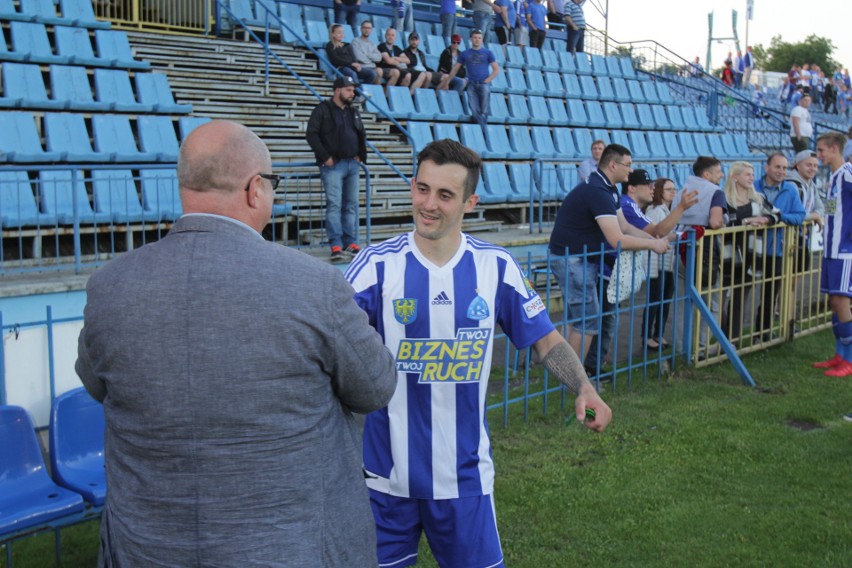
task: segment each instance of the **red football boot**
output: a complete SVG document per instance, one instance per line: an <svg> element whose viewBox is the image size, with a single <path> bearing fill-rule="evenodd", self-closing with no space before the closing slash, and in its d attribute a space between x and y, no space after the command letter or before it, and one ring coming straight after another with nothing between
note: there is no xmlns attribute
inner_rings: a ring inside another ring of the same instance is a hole
<svg viewBox="0 0 852 568"><path fill-rule="evenodd" d="M838 366L844 361L842 357L838 354L828 360L814 363L812 365L813 368L822 369L830 369Z"/></svg>
<svg viewBox="0 0 852 568"><path fill-rule="evenodd" d="M824 375L830 377L848 377L852 376L852 363L847 361L843 360L840 364L824 372Z"/></svg>

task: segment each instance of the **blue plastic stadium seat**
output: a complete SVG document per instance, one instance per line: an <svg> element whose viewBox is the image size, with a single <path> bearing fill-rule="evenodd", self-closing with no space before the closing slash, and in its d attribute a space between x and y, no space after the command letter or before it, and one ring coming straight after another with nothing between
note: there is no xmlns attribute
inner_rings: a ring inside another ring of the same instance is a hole
<svg viewBox="0 0 852 568"><path fill-rule="evenodd" d="M622 78L624 75L623 71L621 67L621 57L611 55L606 57L606 63L609 76L613 78Z"/></svg>
<svg viewBox="0 0 852 568"><path fill-rule="evenodd" d="M570 121L572 126L579 127L585 127L588 123L588 119L585 108L582 101L577 99L568 99L567 104Z"/></svg>
<svg viewBox="0 0 852 568"><path fill-rule="evenodd" d="M555 146L560 158L566 158L570 159L578 156L578 154L574 140L570 128L553 128L553 138Z"/></svg>
<svg viewBox="0 0 852 568"><path fill-rule="evenodd" d="M593 70L590 61L587 54L578 52L574 55L574 59L576 67L576 72L581 75L593 75Z"/></svg>
<svg viewBox="0 0 852 568"><path fill-rule="evenodd" d="M614 93L614 101L625 103L631 102L631 96L625 79L619 78L612 78L611 81Z"/></svg>
<svg viewBox="0 0 852 568"><path fill-rule="evenodd" d="M74 27L59 26L54 29L54 36L57 54L62 57L66 58L68 63L73 65L96 66L110 65L109 61L95 57L91 42L91 38L87 29Z"/></svg>
<svg viewBox="0 0 852 568"><path fill-rule="evenodd" d="M154 161L158 158L156 153L148 153L139 151L135 141L128 117L124 115L98 114L92 117L93 136L95 143L95 151L109 153L111 162L143 162Z"/></svg>
<svg viewBox="0 0 852 568"><path fill-rule="evenodd" d="M439 106L435 89L421 88L415 89L413 100L417 114L421 116L426 116L428 120L433 120L444 119Z"/></svg>
<svg viewBox="0 0 852 568"><path fill-rule="evenodd" d="M572 54L564 50L559 50L558 55L560 66L560 70L564 73L577 74L577 68L575 60Z"/></svg>
<svg viewBox="0 0 852 568"><path fill-rule="evenodd" d="M154 112L160 113L177 114L184 114L192 111L192 104L177 104L174 99L168 79L166 75L159 73L136 73L135 80L138 101L143 104L152 106Z"/></svg>
<svg viewBox="0 0 852 568"><path fill-rule="evenodd" d="M531 70L529 69L525 72L527 80L527 95L545 96L547 93L547 88L541 70Z"/></svg>
<svg viewBox="0 0 852 568"><path fill-rule="evenodd" d="M595 140L602 140L606 146L611 143L611 138L610 131L605 129L600 128L592 129L592 135Z"/></svg>
<svg viewBox="0 0 852 568"><path fill-rule="evenodd" d="M0 171L0 225L5 228L10 227L19 228L29 226L43 227L55 225L57 220L55 216L45 213L41 213L37 204L31 183L26 171ZM2 505L0 506L0 517L3 513Z"/></svg>
<svg viewBox="0 0 852 568"><path fill-rule="evenodd" d="M692 138L698 155L709 156L713 156L714 153L710 146L707 133L699 132L701 133L693 133Z"/></svg>
<svg viewBox="0 0 852 568"><path fill-rule="evenodd" d="M99 68L94 70L95 88L96 97L99 102L109 104L109 110L121 112L153 112L153 105L140 103L136 100L127 70L120 69L103 69Z"/></svg>
<svg viewBox="0 0 852 568"><path fill-rule="evenodd" d="M559 155L554 144L550 129L546 127L538 126L531 128L531 135L536 158L558 158Z"/></svg>
<svg viewBox="0 0 852 568"><path fill-rule="evenodd" d="M657 129L658 127L652 111L650 105L644 104L635 104L636 109L640 124L642 129Z"/></svg>
<svg viewBox="0 0 852 568"><path fill-rule="evenodd" d="M631 129L635 129L640 128L640 121L637 114L635 105L631 103L623 103L618 103L619 108L623 120L624 128Z"/></svg>
<svg viewBox="0 0 852 568"><path fill-rule="evenodd" d="M46 145L49 152L59 152L61 161L69 163L84 162L102 162L109 161L110 153L95 152L92 148L89 135L83 115L68 113L46 113L44 119Z"/></svg>
<svg viewBox="0 0 852 568"><path fill-rule="evenodd" d="M558 52L550 49L541 49L542 65L542 70L544 71L561 72L561 67ZM526 47L527 50L532 48Z"/></svg>
<svg viewBox="0 0 852 568"><path fill-rule="evenodd" d="M179 195L179 190L177 178L177 173L175 169L146 169L140 170L143 210L150 213L156 214L156 217L162 220L171 221L179 218L182 214L182 206ZM273 205L274 212L277 205Z"/></svg>
<svg viewBox="0 0 852 568"><path fill-rule="evenodd" d="M301 5L284 2L278 3L281 22L280 30L283 43L299 43L300 39L304 39L305 31L302 15Z"/></svg>
<svg viewBox="0 0 852 568"><path fill-rule="evenodd" d="M535 188L530 164L514 162L509 164L509 176L511 183L513 197L510 197L510 201L529 201L531 197L535 200L538 196L538 192Z"/></svg>
<svg viewBox="0 0 852 568"><path fill-rule="evenodd" d="M684 154L677 137L676 132L671 131L662 132L662 136L666 151L670 159L675 160L683 160L689 158Z"/></svg>
<svg viewBox="0 0 852 568"><path fill-rule="evenodd" d="M93 28L108 29L111 23L97 20L94 13L92 0L59 0L59 4L63 19L71 26L86 28Z"/></svg>
<svg viewBox="0 0 852 568"><path fill-rule="evenodd" d="M738 159L746 159L750 157L748 153L744 154L740 151L734 138L734 135L730 133L719 134L721 143L727 156L734 157Z"/></svg>
<svg viewBox="0 0 852 568"><path fill-rule="evenodd" d="M631 142L628 135L628 131L622 130L612 130L611 133L611 143L618 144L630 148Z"/></svg>
<svg viewBox="0 0 852 568"><path fill-rule="evenodd" d="M305 24L306 32L306 39L308 44L315 49L323 48L328 41L328 26L324 23L312 20L307 20Z"/></svg>
<svg viewBox="0 0 852 568"><path fill-rule="evenodd" d="M516 94L510 94L508 97L508 107L511 118L510 122L517 123L529 123L535 120L531 117L528 103L526 97ZM540 117L538 124L547 124L547 121L545 117Z"/></svg>
<svg viewBox="0 0 852 568"><path fill-rule="evenodd" d="M314 5L304 5L304 15L305 21L315 21L321 23L326 26L326 30L331 22L328 20L328 10L322 7ZM378 16L374 16L373 18L375 26L385 28L390 26L390 19Z"/></svg>
<svg viewBox="0 0 852 568"><path fill-rule="evenodd" d="M557 164L555 169L556 177L556 196L561 200L580 183L578 169L572 164Z"/></svg>
<svg viewBox="0 0 852 568"><path fill-rule="evenodd" d="M590 56L594 75L597 77L604 77L609 76L609 68L607 65L606 59L604 56L597 54L591 54Z"/></svg>
<svg viewBox="0 0 852 568"><path fill-rule="evenodd" d="M607 122L600 102L596 101L586 101L585 104L588 120L587 125L592 128L603 127L607 125Z"/></svg>
<svg viewBox="0 0 852 568"><path fill-rule="evenodd" d="M526 77L521 69L513 68L505 69L505 74L507 82L507 86L504 89L506 93L513 94L526 94L528 89L527 81Z"/></svg>
<svg viewBox="0 0 852 568"><path fill-rule="evenodd" d="M680 108L682 117L686 130L691 131L697 131L701 130L696 117L696 110L689 106L685 106Z"/></svg>
<svg viewBox="0 0 852 568"><path fill-rule="evenodd" d="M18 163L31 162L51 162L59 160L61 155L57 152L45 152L42 145L41 139L36 128L33 114L28 112L0 112L0 156L5 155L5 161Z"/></svg>
<svg viewBox="0 0 852 568"><path fill-rule="evenodd" d="M503 46L497 43L487 43L485 47L491 51L495 58L495 60L500 68L505 68L507 62Z"/></svg>
<svg viewBox="0 0 852 568"><path fill-rule="evenodd" d="M669 130L673 129L673 125L669 121L666 111L665 107L659 104L654 104L656 105L651 105L651 109L657 128L661 130Z"/></svg>
<svg viewBox="0 0 852 568"><path fill-rule="evenodd" d="M721 159L728 158L734 158L735 156L728 153L727 150L722 141L720 135L713 133L708 133L706 137L711 153L711 155Z"/></svg>
<svg viewBox="0 0 852 568"><path fill-rule="evenodd" d="M428 55L435 55L439 56L447 46L446 45L442 36L433 34L426 34L424 39L421 44L423 51Z"/></svg>
<svg viewBox="0 0 852 568"><path fill-rule="evenodd" d="M172 118L167 116L151 116L143 115L138 118L137 122L139 138L139 145L142 152L156 155L157 161L166 162L176 162L178 157L179 145Z"/></svg>
<svg viewBox="0 0 852 568"><path fill-rule="evenodd" d="M563 73L562 76L563 82L565 86L565 96L568 98L574 98L578 99L583 98L583 91L577 75L572 73Z"/></svg>
<svg viewBox="0 0 852 568"><path fill-rule="evenodd" d="M546 89L546 96L564 98L565 96L565 88L561 76L558 72L548 71L544 71L544 77Z"/></svg>
<svg viewBox="0 0 852 568"><path fill-rule="evenodd" d="M505 125L489 124L485 128L485 136L488 150L481 154L484 159L505 159L513 157L512 150L506 130Z"/></svg>
<svg viewBox="0 0 852 568"><path fill-rule="evenodd" d="M263 21L255 16L252 6L251 0L229 0L229 8L231 13L227 14L229 17L241 20L247 25L256 27L265 25Z"/></svg>
<svg viewBox="0 0 852 568"><path fill-rule="evenodd" d="M377 112L382 111L389 116L392 114L383 88L379 85L369 84L364 84L360 87L364 93L367 100L364 109L370 112Z"/></svg>
<svg viewBox="0 0 852 568"><path fill-rule="evenodd" d="M109 213L113 222L120 223L151 221L159 221L159 216L157 212L143 210L131 170L121 170L92 170L93 200L95 204L95 209L100 213Z"/></svg>
<svg viewBox="0 0 852 568"><path fill-rule="evenodd" d="M704 131L710 132L716 130L716 129L710 122L707 114L703 108L694 108L695 116L697 122L699 127Z"/></svg>
<svg viewBox="0 0 852 568"><path fill-rule="evenodd" d="M0 447L0 537L44 525L49 522L83 511L84 503L81 495L57 486L48 475L34 428L26 410L17 406L0 406L0 439L4 440Z"/></svg>
<svg viewBox="0 0 852 568"><path fill-rule="evenodd" d="M33 16L28 14L23 14L17 11L13 0L0 0L0 20L6 20L29 21L33 20Z"/></svg>
<svg viewBox="0 0 852 568"><path fill-rule="evenodd" d="M671 105L676 104L673 98L668 84L664 81L660 80L655 82L657 92L660 102L665 105Z"/></svg>
<svg viewBox="0 0 852 568"><path fill-rule="evenodd" d="M92 94L92 88L85 68L78 66L50 65L50 77L51 91L54 99L63 103L61 108L77 111L110 111L111 104L95 101Z"/></svg>
<svg viewBox="0 0 852 568"><path fill-rule="evenodd" d="M429 143L433 141L432 131L428 122L411 121L405 126L410 136L414 152L418 153Z"/></svg>
<svg viewBox="0 0 852 568"><path fill-rule="evenodd" d="M66 225L74 224L75 205L77 218L80 224L96 224L109 223L111 216L107 213L95 213L90 202L82 172L78 170L76 180L72 170L46 170L39 173L39 188L42 210L45 214L55 216L59 224Z"/></svg>
<svg viewBox="0 0 852 568"><path fill-rule="evenodd" d="M591 76L579 76L579 82L581 89L583 100L599 100L599 95L597 85L593 77Z"/></svg>
<svg viewBox="0 0 852 568"><path fill-rule="evenodd" d="M634 159L642 160L651 159L651 152L649 148L643 132L633 130L635 131L629 131L628 135L630 142L629 148L630 148Z"/></svg>
<svg viewBox="0 0 852 568"><path fill-rule="evenodd" d="M652 160L665 160L669 158L666 146L663 140L662 133L658 131L645 131L645 136Z"/></svg>
<svg viewBox="0 0 852 568"><path fill-rule="evenodd" d="M442 90L437 92L438 100L441 111L440 120L456 121L460 121L468 116L464 109L461 98L458 92L454 90Z"/></svg>
<svg viewBox="0 0 852 568"><path fill-rule="evenodd" d="M676 135L682 151L687 159L695 159L699 154L694 143L694 139L691 132L677 132Z"/></svg>
<svg viewBox="0 0 852 568"><path fill-rule="evenodd" d="M437 140L449 139L460 143L458 132L454 124L446 123L437 123L433 125L434 135L434 139Z"/></svg>
<svg viewBox="0 0 852 568"><path fill-rule="evenodd" d="M43 80L40 65L6 62L2 68L5 96L20 102L18 106L26 108L49 109L60 109L66 105L62 102L49 99Z"/></svg>
<svg viewBox="0 0 852 568"><path fill-rule="evenodd" d="M481 155L488 152L488 149L482 129L478 124L466 123L460 125L460 142L464 145Z"/></svg>
<svg viewBox="0 0 852 568"><path fill-rule="evenodd" d="M542 55L542 51L538 48L530 47L524 47L523 54L525 58L525 69L543 70L544 65Z"/></svg>
<svg viewBox="0 0 852 568"><path fill-rule="evenodd" d="M590 156L590 149L594 139L589 129L585 128L573 128L573 134L575 141L575 145L578 150L578 156L585 158Z"/></svg>
<svg viewBox="0 0 852 568"><path fill-rule="evenodd" d="M118 30L95 30L95 38L98 49L98 56L102 59L110 61L112 66L130 69L146 69L150 68L150 63L146 61L139 61L134 58L126 32Z"/></svg>
<svg viewBox="0 0 852 568"><path fill-rule="evenodd" d="M529 129L526 125L511 125L509 128L509 138L511 143L512 151L511 157L515 159L530 159L534 158L536 154L533 145Z"/></svg>
<svg viewBox="0 0 852 568"><path fill-rule="evenodd" d="M196 128L201 125L211 121L211 119L207 117L201 117L196 116L192 117L179 117L179 132L181 141L185 140L189 133Z"/></svg>
<svg viewBox="0 0 852 568"><path fill-rule="evenodd" d="M84 388L77 388L59 396L52 402L49 428L50 458L53 477L58 484L83 496L85 500L95 506L102 506L105 502L107 488L105 471L104 446L105 419L103 406L92 398Z"/></svg>
<svg viewBox="0 0 852 568"><path fill-rule="evenodd" d="M651 81L640 82L646 101L650 104L660 104L660 100L656 86L655 82Z"/></svg>
<svg viewBox="0 0 852 568"><path fill-rule="evenodd" d="M515 68L524 69L527 65L522 51L520 47L512 45L507 45L506 50L505 63L504 67L509 68Z"/></svg>
<svg viewBox="0 0 852 568"><path fill-rule="evenodd" d="M57 15L55 2L52 0L19 0L20 10L20 14L26 14L32 17L32 21L50 25L61 25L70 24L70 21L65 21Z"/></svg>
<svg viewBox="0 0 852 568"><path fill-rule="evenodd" d="M501 72L492 80L491 85L491 93L504 93L509 91L509 81L506 73Z"/></svg>
<svg viewBox="0 0 852 568"><path fill-rule="evenodd" d="M0 26L0 61L24 61L27 54L8 50L5 36L5 32Z"/></svg>
<svg viewBox="0 0 852 568"><path fill-rule="evenodd" d="M612 101L616 100L615 94L611 79L608 77L597 77L597 87L599 99L602 101Z"/></svg>
<svg viewBox="0 0 852 568"><path fill-rule="evenodd" d="M550 124L553 119L548 108L546 100L543 96L529 96L527 98L531 117L529 121L530 124Z"/></svg>
<svg viewBox="0 0 852 568"><path fill-rule="evenodd" d="M508 200L508 196L510 189L510 182L504 164L492 162L487 162L483 164L483 191L480 195L480 202L485 204L496 203L504 203Z"/></svg>
<svg viewBox="0 0 852 568"><path fill-rule="evenodd" d="M491 92L489 99L489 122L498 123L504 123L509 122L512 120L510 116L506 101L502 93Z"/></svg>
<svg viewBox="0 0 852 568"><path fill-rule="evenodd" d="M681 108L675 105L667 105L666 108L669 121L672 130L679 131L685 130L686 128L681 110Z"/></svg>
<svg viewBox="0 0 852 568"><path fill-rule="evenodd" d="M623 76L627 79L635 79L637 76L633 63L632 59L628 57L621 57L621 65Z"/></svg>
<svg viewBox="0 0 852 568"><path fill-rule="evenodd" d="M552 126L567 126L571 122L566 109L565 105L561 99L557 98L546 98L547 105L550 116L550 121L547 123Z"/></svg>
<svg viewBox="0 0 852 568"><path fill-rule="evenodd" d="M391 116L398 119L421 120L430 120L434 118L432 115L421 113L416 111L409 87L394 86L387 87L388 101L391 111Z"/></svg>
<svg viewBox="0 0 852 568"><path fill-rule="evenodd" d="M67 58L53 53L44 24L27 22L11 21L10 27L13 50L24 61L38 63L58 63L65 64L69 62Z"/></svg>
<svg viewBox="0 0 852 568"><path fill-rule="evenodd" d="M646 103L647 101L641 83L637 80L628 80L626 81L631 102L638 104L639 103Z"/></svg>
<svg viewBox="0 0 852 568"><path fill-rule="evenodd" d="M604 102L602 106L605 115L607 127L619 129L625 127L621 114L618 103L612 102Z"/></svg>

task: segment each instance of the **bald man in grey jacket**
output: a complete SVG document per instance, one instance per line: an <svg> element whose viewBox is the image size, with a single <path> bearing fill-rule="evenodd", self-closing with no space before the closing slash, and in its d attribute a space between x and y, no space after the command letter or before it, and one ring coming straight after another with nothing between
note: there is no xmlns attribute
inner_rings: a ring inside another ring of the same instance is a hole
<svg viewBox="0 0 852 568"><path fill-rule="evenodd" d="M260 233L270 218L277 177L271 173L270 155L262 141L244 126L218 120L196 128L181 146L177 170L184 213L166 237L111 261L90 277L76 369L89 393L104 404L108 494L101 525L101 566L376 566L374 525L362 472L360 432L352 415L382 408L393 394L396 378L393 358L352 298L353 291L337 269L301 253L264 240Z"/></svg>

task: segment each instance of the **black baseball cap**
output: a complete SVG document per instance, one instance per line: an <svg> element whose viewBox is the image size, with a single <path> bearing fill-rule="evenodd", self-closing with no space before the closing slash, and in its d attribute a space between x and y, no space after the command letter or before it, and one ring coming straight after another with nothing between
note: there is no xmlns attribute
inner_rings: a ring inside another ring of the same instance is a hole
<svg viewBox="0 0 852 568"><path fill-rule="evenodd" d="M651 178L651 177L647 171L643 169L634 169L629 175L627 182L628 185L636 185L653 184L655 180Z"/></svg>
<svg viewBox="0 0 852 568"><path fill-rule="evenodd" d="M358 87L359 83L348 76L340 76L335 79L333 86L334 89L342 88L351 86L354 87Z"/></svg>

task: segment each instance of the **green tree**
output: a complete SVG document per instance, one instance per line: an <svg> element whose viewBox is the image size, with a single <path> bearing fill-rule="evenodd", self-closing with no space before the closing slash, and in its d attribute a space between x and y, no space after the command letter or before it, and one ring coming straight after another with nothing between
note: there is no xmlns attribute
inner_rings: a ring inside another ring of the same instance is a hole
<svg viewBox="0 0 852 568"><path fill-rule="evenodd" d="M757 67L768 71L787 72L794 64L799 65L807 63L816 64L826 73L831 72L837 67L837 63L832 57L835 46L830 39L811 34L804 41L796 43L790 43L783 40L779 34L773 37L768 48L758 45L754 47L754 51Z"/></svg>

